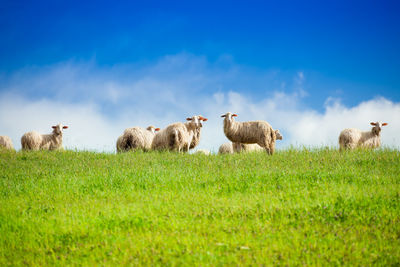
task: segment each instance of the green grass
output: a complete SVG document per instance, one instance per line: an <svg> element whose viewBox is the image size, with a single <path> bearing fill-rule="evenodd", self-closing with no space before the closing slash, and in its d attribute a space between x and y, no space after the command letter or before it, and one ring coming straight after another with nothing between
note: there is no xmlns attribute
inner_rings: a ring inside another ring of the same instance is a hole
<svg viewBox="0 0 400 267"><path fill-rule="evenodd" d="M127 153L118 155L84 152L0 152L0 266L15 265L153 265L217 266L248 265L378 265L387 266L400 264L400 153L396 150L338 152L330 149L310 150L289 149L270 156L260 153L212 156L165 153Z"/></svg>

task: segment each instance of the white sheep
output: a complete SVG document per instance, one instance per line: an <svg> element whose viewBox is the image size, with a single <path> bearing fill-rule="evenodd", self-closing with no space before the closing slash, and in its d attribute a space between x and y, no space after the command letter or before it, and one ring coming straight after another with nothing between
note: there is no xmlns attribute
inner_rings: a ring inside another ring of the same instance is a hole
<svg viewBox="0 0 400 267"><path fill-rule="evenodd" d="M237 153L246 152L252 152L259 151L263 150L263 148L257 144L250 144L236 143L232 143L233 151L233 152ZM283 140L283 136L280 134L279 130L275 130L276 138L276 140Z"/></svg>
<svg viewBox="0 0 400 267"><path fill-rule="evenodd" d="M0 136L0 149L2 148L11 150L15 149L13 147L12 139L11 141L10 137L6 136Z"/></svg>
<svg viewBox="0 0 400 267"><path fill-rule="evenodd" d="M380 147L381 143L380 137L381 127L388 125L387 123L371 122L370 124L374 127L369 131L362 131L358 129L352 128L348 129L344 129L339 136L339 141L340 149L353 149L357 147L371 148L375 148Z"/></svg>
<svg viewBox="0 0 400 267"><path fill-rule="evenodd" d="M38 132L34 131L26 133L21 137L21 144L23 150L37 150L41 149L46 150L53 150L62 149L62 143L63 129L67 129L68 127L61 124L57 124L56 126L52 126L53 130L52 134L39 134Z"/></svg>
<svg viewBox="0 0 400 267"><path fill-rule="evenodd" d="M122 135L117 139L116 148L118 153L127 151L131 150L140 149L147 151L151 149L151 145L156 132L161 129L150 126L145 129L141 127L134 127L125 129Z"/></svg>
<svg viewBox="0 0 400 267"><path fill-rule="evenodd" d="M262 147L257 144L250 144L236 143L232 143L233 151L235 153L250 152L254 152L264 150Z"/></svg>
<svg viewBox="0 0 400 267"><path fill-rule="evenodd" d="M208 150L204 149L199 149L193 154L198 154L209 155L212 153Z"/></svg>
<svg viewBox="0 0 400 267"><path fill-rule="evenodd" d="M232 142L229 142L222 144L219 148L218 154L232 154L234 153L233 148Z"/></svg>
<svg viewBox="0 0 400 267"><path fill-rule="evenodd" d="M236 122L234 119L237 115L229 112L220 117L224 117L224 132L227 138L231 141L235 143L253 144L255 143L259 145L266 150L267 153L272 154L274 153L275 149L276 136L275 132L269 123L265 121Z"/></svg>
<svg viewBox="0 0 400 267"><path fill-rule="evenodd" d="M201 121L206 121L208 120L200 115L197 115L187 119L188 122L184 123L179 122L171 124L164 129L159 132L154 138L152 144L152 149L157 150L168 150L182 152L186 152L190 149L195 147L198 143L200 139L200 134L202 125Z"/></svg>

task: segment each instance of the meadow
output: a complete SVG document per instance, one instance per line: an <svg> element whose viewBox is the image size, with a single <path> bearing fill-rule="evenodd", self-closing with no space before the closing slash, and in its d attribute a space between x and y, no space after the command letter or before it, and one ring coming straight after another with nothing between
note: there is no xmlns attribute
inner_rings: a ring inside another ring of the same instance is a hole
<svg viewBox="0 0 400 267"><path fill-rule="evenodd" d="M85 265L122 265L181 266L284 265L288 266L309 265L329 266L346 265L380 265L385 266L400 265L400 154L398 150L384 149L373 151L363 150L340 152L329 148L313 149L280 150L272 156L261 153L210 156L154 152L147 153L137 152L118 154L67 151L55 152L20 152L0 151L0 266L39 265Z"/></svg>

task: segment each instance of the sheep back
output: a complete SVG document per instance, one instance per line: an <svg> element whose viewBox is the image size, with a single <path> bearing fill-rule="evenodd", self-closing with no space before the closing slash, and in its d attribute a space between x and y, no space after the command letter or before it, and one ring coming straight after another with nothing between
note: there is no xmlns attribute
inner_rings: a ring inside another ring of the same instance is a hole
<svg viewBox="0 0 400 267"><path fill-rule="evenodd" d="M35 131L30 132L26 133L21 137L21 145L23 150L39 150L41 146L42 142L42 135Z"/></svg>
<svg viewBox="0 0 400 267"><path fill-rule="evenodd" d="M246 152L252 152L264 150L262 147L257 144L250 144L236 143L232 143L233 151L237 153Z"/></svg>
<svg viewBox="0 0 400 267"><path fill-rule="evenodd" d="M0 136L0 148L3 148L11 150L15 149L13 147L12 139L11 141L10 137L6 136Z"/></svg>
<svg viewBox="0 0 400 267"><path fill-rule="evenodd" d="M220 146L219 149L218 153L221 154L233 154L233 150L232 143L230 142L226 143L225 143Z"/></svg>
<svg viewBox="0 0 400 267"><path fill-rule="evenodd" d="M348 128L350 129L345 129L340 133L339 138L339 144L341 149L353 149L357 147L360 141L362 134L362 132L358 129L352 128Z"/></svg>
<svg viewBox="0 0 400 267"><path fill-rule="evenodd" d="M197 154L210 155L211 154L209 150L201 149L198 150L194 153Z"/></svg>
<svg viewBox="0 0 400 267"><path fill-rule="evenodd" d="M228 125L224 125L224 132L226 136L229 140L233 142L249 144L254 143L263 143L259 145L263 146L269 143L272 139L276 140L275 132L272 136L270 132L274 132L269 123L262 121L237 122L234 121L231 128L228 127Z"/></svg>

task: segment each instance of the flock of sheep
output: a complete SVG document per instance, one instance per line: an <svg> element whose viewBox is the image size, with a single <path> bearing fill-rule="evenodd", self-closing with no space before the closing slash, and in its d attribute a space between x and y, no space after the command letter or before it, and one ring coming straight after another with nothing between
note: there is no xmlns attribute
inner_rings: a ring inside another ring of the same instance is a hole
<svg viewBox="0 0 400 267"><path fill-rule="evenodd" d="M197 146L200 141L202 123L208 119L200 115L187 118L185 123L179 122L171 124L161 130L152 126L146 128L136 127L126 129L121 136L117 139L116 148L118 153L139 149L146 151L153 150L165 150L183 152L187 152ZM274 130L268 122L264 121L257 121L239 122L234 119L237 115L230 112L220 116L224 118L223 125L224 134L231 142L221 145L219 149L220 154L236 153L249 151L264 150L271 155L274 153L276 140L282 140L283 137L278 130ZM364 132L353 128L344 130L340 133L339 140L340 149L353 149L357 147L372 148L377 148L381 145L380 136L381 128L388 123L371 122L372 130ZM56 150L62 148L62 142L63 130L69 127L59 124L52 127L54 131L50 134L40 134L34 131L26 133L21 137L22 150ZM11 139L7 136L0 136L0 148L13 149L13 145ZM209 151L203 150L198 150L199 153L209 154Z"/></svg>

